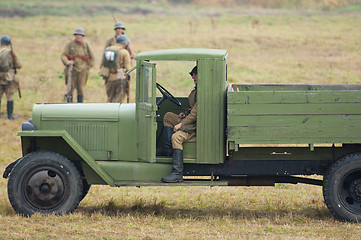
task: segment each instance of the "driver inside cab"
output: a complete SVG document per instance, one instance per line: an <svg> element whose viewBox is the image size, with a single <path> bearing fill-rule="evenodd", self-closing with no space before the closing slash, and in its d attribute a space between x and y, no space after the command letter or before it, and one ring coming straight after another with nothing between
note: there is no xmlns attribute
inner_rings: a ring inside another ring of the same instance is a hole
<svg viewBox="0 0 361 240"><path fill-rule="evenodd" d="M164 137L163 146L159 149L157 149L157 156L169 156L173 155L172 165L172 170L171 174L166 177L162 178L161 181L167 183L172 183L183 182L183 143L196 136L196 132L197 110L197 66L195 66L189 74L190 74L194 82L195 86L191 92L188 97L190 108L184 113L176 114L171 112L167 112L164 116L163 122L164 128Z"/></svg>

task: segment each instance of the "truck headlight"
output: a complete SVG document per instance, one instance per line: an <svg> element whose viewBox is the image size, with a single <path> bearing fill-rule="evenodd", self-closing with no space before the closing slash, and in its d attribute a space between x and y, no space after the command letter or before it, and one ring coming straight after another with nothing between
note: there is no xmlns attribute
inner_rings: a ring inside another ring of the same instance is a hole
<svg viewBox="0 0 361 240"><path fill-rule="evenodd" d="M36 126L32 123L32 119L28 119L30 120L27 122L23 122L21 127L21 131L30 131L37 130Z"/></svg>

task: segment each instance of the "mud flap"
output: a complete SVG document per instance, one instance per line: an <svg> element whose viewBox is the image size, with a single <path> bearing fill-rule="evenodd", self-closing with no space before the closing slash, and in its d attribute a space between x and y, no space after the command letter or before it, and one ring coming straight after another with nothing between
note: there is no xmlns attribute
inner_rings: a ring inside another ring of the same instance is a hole
<svg viewBox="0 0 361 240"><path fill-rule="evenodd" d="M23 157L19 158L10 164L6 167L4 172L3 174L3 178L8 178L8 177L11 172L13 168L22 158Z"/></svg>

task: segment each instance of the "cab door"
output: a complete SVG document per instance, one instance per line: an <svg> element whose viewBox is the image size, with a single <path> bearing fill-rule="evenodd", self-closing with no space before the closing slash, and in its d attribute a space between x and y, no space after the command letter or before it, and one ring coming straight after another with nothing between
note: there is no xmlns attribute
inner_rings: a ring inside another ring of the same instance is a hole
<svg viewBox="0 0 361 240"><path fill-rule="evenodd" d="M149 162L155 162L156 160L156 111L157 110L156 103L156 64L154 63L143 61L139 61L137 64L137 91L136 108L137 130L137 135L138 161Z"/></svg>

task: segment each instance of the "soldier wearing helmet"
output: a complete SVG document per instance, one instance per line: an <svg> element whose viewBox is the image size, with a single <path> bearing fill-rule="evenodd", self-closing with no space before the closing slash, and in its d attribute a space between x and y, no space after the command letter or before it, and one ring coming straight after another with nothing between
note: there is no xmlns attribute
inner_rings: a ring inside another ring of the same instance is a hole
<svg viewBox="0 0 361 240"><path fill-rule="evenodd" d="M115 32L115 36L114 36L110 38L106 41L105 48L112 46L116 44L116 41L117 37L124 34L125 26L123 22L116 22L114 28ZM130 55L130 56L132 60L135 56L135 55L132 50L130 46L130 42L128 42L125 47L125 49L127 49Z"/></svg>
<svg viewBox="0 0 361 240"><path fill-rule="evenodd" d="M101 69L99 74L102 76L105 81L105 85L107 96L107 102L117 102L122 103L127 91L129 82L129 78L124 74L131 69L130 56L129 52L125 49L129 41L127 37L123 34L122 34L117 37L115 45L105 48L101 63Z"/></svg>
<svg viewBox="0 0 361 240"><path fill-rule="evenodd" d="M15 92L19 87L19 81L16 75L16 69L20 69L22 66L15 52L12 50L10 37L7 35L2 35L0 42L0 107L1 105L1 100L4 93L7 99L7 115L10 120L17 118L17 116L13 115L14 103L13 96Z"/></svg>
<svg viewBox="0 0 361 240"><path fill-rule="evenodd" d="M88 43L83 40L85 33L84 29L79 27L75 31L73 34L76 38L68 43L67 43L61 55L61 59L66 68L65 67L66 84L68 80L71 81L71 98L67 100L72 103L72 97L74 89L78 90L77 91L77 100L79 103L83 102L84 94L84 88L87 82L89 69L94 66L94 56L92 51ZM71 69L71 74L69 74L69 69Z"/></svg>

